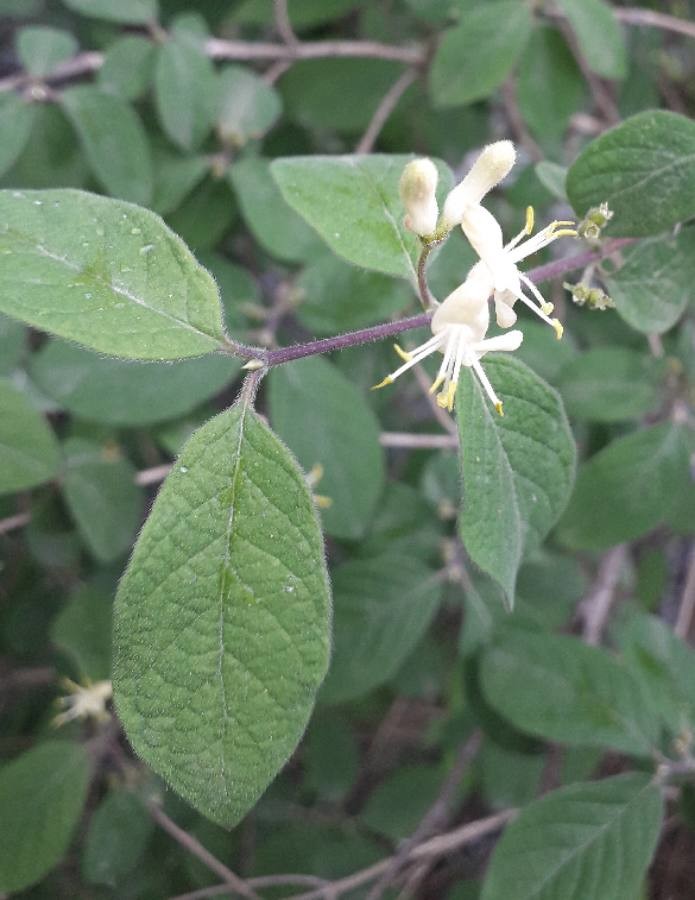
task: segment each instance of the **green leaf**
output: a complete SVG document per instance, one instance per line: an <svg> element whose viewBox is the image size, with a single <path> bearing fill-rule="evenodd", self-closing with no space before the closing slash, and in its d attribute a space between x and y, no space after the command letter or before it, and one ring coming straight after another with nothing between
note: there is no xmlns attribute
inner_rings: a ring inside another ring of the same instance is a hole
<svg viewBox="0 0 695 900"><path fill-rule="evenodd" d="M119 587L115 615L114 670L117 709L136 752L195 807L221 825L232 826L249 810L292 752L303 731L328 664L329 634L329 591L320 530L304 476L285 447L251 410L241 403L208 422L187 442L173 471L163 485Z"/></svg>
<svg viewBox="0 0 695 900"><path fill-rule="evenodd" d="M628 753L647 755L658 742L659 721L645 703L646 697L638 681L627 668L605 650L587 645L574 637L521 631L517 630L502 633L493 645L484 651L480 673L482 690L487 701L496 711L521 731L549 740L575 745L606 747Z"/></svg>
<svg viewBox="0 0 695 900"><path fill-rule="evenodd" d="M90 776L90 759L83 746L63 741L46 741L0 768L0 881L0 891L7 892L19 891L37 882L58 863L66 852L85 803Z"/></svg>
<svg viewBox="0 0 695 900"><path fill-rule="evenodd" d="M293 27L298 28L307 28L316 26L344 16L352 10L364 4L365 0L292 0L291 16ZM231 12L232 19L239 24L250 25L268 25L272 23L274 12L273 0L244 0Z"/></svg>
<svg viewBox="0 0 695 900"><path fill-rule="evenodd" d="M573 483L575 463L575 447L560 398L556 392L521 362L512 358L488 357L484 365L489 378L504 403L505 416L499 417L478 382L467 369L459 384L457 402L461 446L464 498L459 530L467 551L475 563L501 585L508 605L513 606L517 572L523 556L537 547L564 509Z"/></svg>
<svg viewBox="0 0 695 900"><path fill-rule="evenodd" d="M329 673L321 693L321 700L327 703L340 703L363 695L389 680L397 671L425 633L441 601L441 582L427 565L413 557L394 553L385 553L375 558L344 563L333 571L334 609L334 648Z"/></svg>
<svg viewBox="0 0 695 900"><path fill-rule="evenodd" d="M319 234L338 255L359 266L392 275L416 280L415 268L420 246L417 237L405 229L402 223L404 213L398 192L398 185L403 168L413 157L401 155L377 155L364 156L316 156L281 159L272 162L271 171L285 199ZM439 163L441 191L445 193L451 185L452 177L444 164Z"/></svg>
<svg viewBox="0 0 695 900"><path fill-rule="evenodd" d="M439 767L421 764L417 765L404 765L391 774L372 791L359 817L360 822L370 830L385 835L396 843L409 836L416 828L432 804L433 797L437 796L445 777Z"/></svg>
<svg viewBox="0 0 695 900"><path fill-rule="evenodd" d="M140 800L128 790L111 790L92 817L86 839L82 861L82 875L88 883L106 885L114 887L135 868L144 852L154 826L153 820Z"/></svg>
<svg viewBox="0 0 695 900"><path fill-rule="evenodd" d="M241 361L225 355L215 355L169 363L142 363L106 358L61 341L53 340L44 345L39 352L32 355L29 370L32 379L45 394L77 417L116 426L140 426L176 418L189 413L203 402L220 392L239 372Z"/></svg>
<svg viewBox="0 0 695 900"><path fill-rule="evenodd" d="M624 79L627 74L627 53L623 32L610 5L602 0L558 0L558 5L568 20L576 37L582 55L590 69L599 76L610 79Z"/></svg>
<svg viewBox="0 0 695 900"><path fill-rule="evenodd" d="M0 375L9 375L21 361L27 350L27 330L22 324L4 316L0 315Z"/></svg>
<svg viewBox="0 0 695 900"><path fill-rule="evenodd" d="M612 345L590 349L575 358L562 368L558 376L557 385L570 416L594 421L613 422L640 418L654 408L659 399L659 368L653 359L639 352L623 347Z"/></svg>
<svg viewBox="0 0 695 900"><path fill-rule="evenodd" d="M73 11L98 19L133 24L145 24L157 20L158 10L157 0L119 0L118 4L110 0L63 0L64 4Z"/></svg>
<svg viewBox="0 0 695 900"><path fill-rule="evenodd" d="M344 331L359 329L389 319L411 303L414 298L403 282L381 274L357 269L331 254L324 254L304 270L295 284L301 298L297 313L298 320L312 333L331 335Z"/></svg>
<svg viewBox="0 0 695 900"><path fill-rule="evenodd" d="M384 455L379 443L380 424L360 391L328 361L316 356L297 361L272 370L269 376L269 406L271 423L308 472L318 465L324 471L316 487L316 492L329 498L332 504L323 513L324 528L333 536L348 539L356 539L363 535L374 513L384 486Z"/></svg>
<svg viewBox="0 0 695 900"><path fill-rule="evenodd" d="M43 418L13 386L9 381L0 378L0 494L28 489L53 478L57 472L59 464L59 448L53 433Z"/></svg>
<svg viewBox="0 0 695 900"><path fill-rule="evenodd" d="M64 90L61 95L62 106L76 129L91 167L98 180L111 195L146 206L150 201L153 187L152 165L149 147L144 129L136 113L129 104L119 97L92 86L80 86Z"/></svg>
<svg viewBox="0 0 695 900"><path fill-rule="evenodd" d="M541 161L535 165L534 170L540 182L558 199L567 202L566 183L567 170L565 167L549 161Z"/></svg>
<svg viewBox="0 0 695 900"><path fill-rule="evenodd" d="M144 497L141 489L134 483L135 469L129 461L122 458L117 447L100 445L80 438L70 438L63 446L66 459L66 465L61 484L66 503L87 546L99 561L106 562L119 558L130 548L142 518Z"/></svg>
<svg viewBox="0 0 695 900"><path fill-rule="evenodd" d="M14 92L0 96L0 176L12 167L22 153L29 139L36 117L37 105L28 102Z"/></svg>
<svg viewBox="0 0 695 900"><path fill-rule="evenodd" d="M567 178L568 197L580 217L591 207L606 201L615 215L609 226L610 233L628 236L641 236L657 234L695 215L695 123L684 116L664 110L649 110L633 116L600 136L588 145L570 168Z"/></svg>
<svg viewBox="0 0 695 900"><path fill-rule="evenodd" d="M286 202L271 174L270 163L264 159L249 157L232 165L227 176L238 198L244 220L260 245L275 258L290 262L301 262L312 258L321 248L315 234Z"/></svg>
<svg viewBox="0 0 695 900"><path fill-rule="evenodd" d="M657 526L676 504L683 487L689 481L688 448L684 429L680 426L666 423L646 428L616 439L580 466L574 492L559 528L561 538L568 546L579 549L603 549L615 544L642 536Z"/></svg>
<svg viewBox="0 0 695 900"><path fill-rule="evenodd" d="M115 94L126 100L137 100L147 91L153 76L156 51L152 42L146 38L138 35L126 35L110 44L105 54L103 63L97 75L97 82L102 91Z"/></svg>
<svg viewBox="0 0 695 900"><path fill-rule="evenodd" d="M584 103L586 92L585 83L572 54L562 36L553 28L541 26L535 29L519 64L517 93L519 108L528 127L539 139L559 142L566 131L569 119ZM541 163L546 166L553 164Z"/></svg>
<svg viewBox="0 0 695 900"><path fill-rule="evenodd" d="M111 636L113 612L111 595L99 581L93 581L76 589L65 606L53 621L51 635L53 643L67 653L75 662L82 677L93 681L106 680L111 677Z"/></svg>
<svg viewBox="0 0 695 900"><path fill-rule="evenodd" d="M645 775L629 773L604 779L598 782L574 784L548 794L532 802L506 830L494 851L480 900L557 900L584 900L599 896L616 900L635 900L658 840L662 821L663 805L658 787Z"/></svg>
<svg viewBox="0 0 695 900"><path fill-rule="evenodd" d="M430 73L430 94L435 107L459 106L488 97L502 84L523 52L531 30L532 19L528 6L515 0L495 0L473 8L464 18L462 24L444 32L433 61Z"/></svg>
<svg viewBox="0 0 695 900"><path fill-rule="evenodd" d="M187 156L183 157L166 153L158 153L154 159L155 173L154 195L151 207L160 215L165 216L177 210L184 201L205 177L209 169L209 161L203 156Z"/></svg>
<svg viewBox="0 0 695 900"><path fill-rule="evenodd" d="M220 84L219 90L220 106L217 121L217 130L223 141L237 147L242 146L249 140L261 138L276 122L282 111L282 101L276 90L251 70L242 66L228 66L219 74Z"/></svg>
<svg viewBox="0 0 695 900"><path fill-rule="evenodd" d="M670 329L680 318L689 303L695 278L695 228L685 228L676 236L659 237L642 241L621 251L623 262L619 269L611 273L609 269L604 277L607 289L614 302L619 315L632 327L647 334L654 333L660 334Z"/></svg>
<svg viewBox="0 0 695 900"><path fill-rule="evenodd" d="M302 748L302 760L305 784L324 798L335 802L345 795L358 776L360 768L360 753L355 734L350 723L333 710L323 710L313 717Z"/></svg>
<svg viewBox="0 0 695 900"><path fill-rule="evenodd" d="M196 261L183 242L167 228L157 215L130 204L74 190L0 192L0 311L40 328L107 354L129 358L166 359L201 355L216 349L224 338L219 297L214 280Z"/></svg>
<svg viewBox="0 0 695 900"><path fill-rule="evenodd" d="M77 41L69 32L46 26L29 26L21 29L16 36L16 44L17 52L20 62L31 75L41 78L56 68L58 64L74 55L78 47Z"/></svg>
<svg viewBox="0 0 695 900"><path fill-rule="evenodd" d="M182 149L189 151L197 149L208 134L214 123L218 107L218 81L213 65L200 48L184 37L179 36L170 40L159 49L155 72L155 100L161 126L172 142Z"/></svg>

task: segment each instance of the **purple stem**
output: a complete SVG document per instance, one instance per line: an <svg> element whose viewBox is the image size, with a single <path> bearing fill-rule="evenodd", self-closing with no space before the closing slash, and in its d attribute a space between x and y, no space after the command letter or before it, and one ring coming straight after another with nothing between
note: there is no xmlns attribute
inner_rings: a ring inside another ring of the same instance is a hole
<svg viewBox="0 0 695 900"><path fill-rule="evenodd" d="M381 340L410 330L428 325L432 313L424 313L394 322L389 322L332 337L307 342L273 350L255 351L251 348L244 347L242 355L246 358L257 358L263 361L267 367L271 367L309 356L330 352ZM599 261L617 250L634 242L633 238L619 238L608 241L600 250L589 250L574 256L558 259L529 271L526 275L537 284L556 278Z"/></svg>

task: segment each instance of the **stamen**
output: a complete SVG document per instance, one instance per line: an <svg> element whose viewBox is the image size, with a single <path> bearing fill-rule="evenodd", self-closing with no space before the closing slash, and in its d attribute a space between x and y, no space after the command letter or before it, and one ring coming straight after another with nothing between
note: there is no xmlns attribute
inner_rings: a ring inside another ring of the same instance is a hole
<svg viewBox="0 0 695 900"><path fill-rule="evenodd" d="M434 394L445 381L447 377L451 359L458 343L459 333L453 329L448 329L449 334L443 360L435 380L429 390L429 394Z"/></svg>
<svg viewBox="0 0 695 900"><path fill-rule="evenodd" d="M560 321L556 318L551 321L552 326L555 330L557 340L561 340L564 333L564 328Z"/></svg>
<svg viewBox="0 0 695 900"><path fill-rule="evenodd" d="M552 303L546 302L542 295L533 281L526 276L525 273L518 271L519 278L531 291L536 299L538 300L541 311L547 315L553 312L554 306Z"/></svg>
<svg viewBox="0 0 695 900"><path fill-rule="evenodd" d="M377 390L392 384L394 380L392 376L388 375L381 381L377 384L373 385L369 390Z"/></svg>
<svg viewBox="0 0 695 900"><path fill-rule="evenodd" d="M403 349L398 343L394 343L393 346L395 351L400 358L406 362L409 362L412 358L412 353Z"/></svg>
<svg viewBox="0 0 695 900"><path fill-rule="evenodd" d="M483 368L477 359L473 357L471 365L489 398L497 411L501 414L502 402L496 394Z"/></svg>
<svg viewBox="0 0 695 900"><path fill-rule="evenodd" d="M535 221L535 214L532 206L528 206L526 212L526 219L524 228L510 241L504 247L505 251L508 251L514 248L522 239L522 238L530 236L532 233Z"/></svg>
<svg viewBox="0 0 695 900"><path fill-rule="evenodd" d="M557 329L555 324L558 320L551 320L547 314L541 309L522 292L520 291L516 296L540 318L549 325L555 329L557 334Z"/></svg>
<svg viewBox="0 0 695 900"><path fill-rule="evenodd" d="M442 342L445 336L445 332L440 332L418 347L414 349L413 353L408 354L408 361L387 376L379 384L375 385L370 389L374 390L379 389L393 383L399 376L435 351Z"/></svg>

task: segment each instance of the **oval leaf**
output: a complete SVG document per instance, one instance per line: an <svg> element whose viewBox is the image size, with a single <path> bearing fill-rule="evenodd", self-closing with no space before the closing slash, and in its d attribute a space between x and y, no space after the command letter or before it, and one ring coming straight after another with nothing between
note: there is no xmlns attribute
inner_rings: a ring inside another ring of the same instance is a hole
<svg viewBox="0 0 695 900"><path fill-rule="evenodd" d="M614 900L632 900L639 895L640 887L658 840L663 814L662 802L658 788L643 774L625 774L592 783L575 784L548 794L527 806L516 821L510 825L495 849L482 893L482 900L577 900L600 896Z"/></svg>
<svg viewBox="0 0 695 900"><path fill-rule="evenodd" d="M413 157L402 155L377 155L364 156L322 156L300 157L276 160L271 166L271 173L276 180L286 201L310 224L336 253L354 264L388 274L416 280L416 263L420 248L419 240L403 226L404 211L398 193L398 184L403 168ZM451 173L444 164L438 163L441 190L445 193L452 182Z"/></svg>
<svg viewBox="0 0 695 900"><path fill-rule="evenodd" d="M664 110L650 110L635 115L600 136L588 145L568 171L567 190L570 201L580 216L591 207L606 201L615 215L609 226L610 233L631 236L641 236L657 234L695 215L695 123L684 116Z"/></svg>
<svg viewBox="0 0 695 900"><path fill-rule="evenodd" d="M135 24L145 24L156 20L158 12L158 0L119 0L118 4L110 0L63 0L64 4L70 9L83 15L105 20Z"/></svg>
<svg viewBox="0 0 695 900"><path fill-rule="evenodd" d="M130 204L75 190L51 190L43 191L0 191L0 310L38 328L72 340L109 355L145 359L169 359L202 355L218 348L224 339L221 304L215 280L197 262L183 242L153 213Z"/></svg>
<svg viewBox="0 0 695 900"><path fill-rule="evenodd" d="M0 891L5 892L19 891L38 881L61 860L68 847L84 806L90 777L90 759L83 746L63 741L47 741L0 768Z"/></svg>
<svg viewBox="0 0 695 900"><path fill-rule="evenodd" d="M60 461L58 444L52 431L43 418L7 380L0 379L0 494L22 490L33 487L50 479L56 474Z"/></svg>
<svg viewBox="0 0 695 900"><path fill-rule="evenodd" d="M304 477L286 448L252 411L240 404L207 423L190 439L161 490L120 585L116 603L114 669L117 708L135 750L196 808L220 824L232 826L246 813L279 770L300 739L327 667L329 647L329 590L318 521Z"/></svg>
<svg viewBox="0 0 695 900"><path fill-rule="evenodd" d="M488 376L504 403L505 416L498 416L476 379L466 369L459 383L457 401L464 493L460 532L467 551L478 566L493 577L503 588L508 606L513 604L516 577L523 555L538 546L565 507L573 483L576 449L559 395L524 364L514 358L490 357L484 362Z"/></svg>
<svg viewBox="0 0 695 900"><path fill-rule="evenodd" d="M178 147L189 151L198 147L210 131L217 115L218 101L218 82L212 63L194 43L182 35L169 41L160 48L155 69L155 99L160 122L165 133Z"/></svg>

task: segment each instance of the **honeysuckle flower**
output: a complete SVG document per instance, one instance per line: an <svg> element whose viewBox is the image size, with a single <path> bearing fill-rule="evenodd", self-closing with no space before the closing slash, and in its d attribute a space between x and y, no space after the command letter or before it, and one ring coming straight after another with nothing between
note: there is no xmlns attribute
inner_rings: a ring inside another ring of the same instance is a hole
<svg viewBox="0 0 695 900"><path fill-rule="evenodd" d="M517 316L513 308L516 301L520 300L545 322L554 328L558 339L562 337L563 327L557 318L551 319L549 314L553 311L553 304L546 301L534 283L519 269L517 264L562 236L576 236L572 221L556 220L532 237L534 218L533 208L528 206L525 226L512 240L504 244L501 226L490 212L481 205L468 207L464 212L461 224L464 233L489 272L497 322L501 328L509 328L516 322ZM529 291L533 299L524 292L524 287Z"/></svg>
<svg viewBox="0 0 695 900"><path fill-rule="evenodd" d="M373 388L378 389L393 383L401 375L437 351L443 354L443 359L436 377L430 389L431 394L439 391L436 397L437 404L443 408L453 411L456 389L462 368L467 367L472 369L498 413L503 416L503 404L495 392L480 362L486 353L493 351L514 351L519 347L523 339L522 331L516 330L493 338L486 338L489 322L488 295L489 281L484 270L471 271L465 282L436 309L431 321L432 337L411 351L406 352L396 344L395 348L404 363Z"/></svg>
<svg viewBox="0 0 695 900"><path fill-rule="evenodd" d="M407 164L402 173L399 185L400 194L406 213L404 223L407 228L424 238L430 237L436 232L438 216L438 206L436 198L436 189L438 181L438 171L435 165L430 159L422 158L414 160Z"/></svg>
<svg viewBox="0 0 695 900"><path fill-rule="evenodd" d="M448 231L462 222L465 211L470 207L479 205L486 194L500 182L511 170L515 162L516 154L513 143L507 139L486 146L478 157L468 173L459 184L450 191L445 200L441 219L439 223L439 230Z"/></svg>
<svg viewBox="0 0 695 900"><path fill-rule="evenodd" d="M55 727L59 727L73 720L91 718L100 721L108 720L109 715L105 706L112 696L112 683L108 681L100 681L95 683L87 682L82 686L65 677L62 681L62 685L69 691L68 695L60 698L58 702L67 709L54 718L52 723Z"/></svg>

